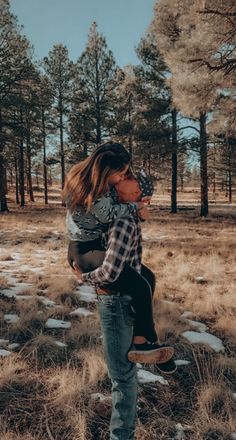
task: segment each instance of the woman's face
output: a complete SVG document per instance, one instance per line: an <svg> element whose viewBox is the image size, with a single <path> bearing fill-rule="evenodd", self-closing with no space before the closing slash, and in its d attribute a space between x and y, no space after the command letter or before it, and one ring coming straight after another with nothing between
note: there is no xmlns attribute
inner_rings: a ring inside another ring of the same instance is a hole
<svg viewBox="0 0 236 440"><path fill-rule="evenodd" d="M126 165L124 169L119 171L115 171L110 175L109 180L109 185L111 185L112 186L117 184L125 179L125 176L129 168L129 165Z"/></svg>

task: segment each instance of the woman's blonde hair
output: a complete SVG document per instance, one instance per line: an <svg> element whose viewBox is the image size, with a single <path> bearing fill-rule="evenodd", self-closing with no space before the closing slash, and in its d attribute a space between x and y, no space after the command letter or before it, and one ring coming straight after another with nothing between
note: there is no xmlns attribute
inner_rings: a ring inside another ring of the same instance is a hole
<svg viewBox="0 0 236 440"><path fill-rule="evenodd" d="M87 158L72 167L67 175L64 187L62 193L62 199L67 202L68 209L72 212L74 211L77 205L83 205L89 210L94 200L109 191L109 178L114 172L123 170L130 162L130 156L126 149L121 144L109 142L99 147Z"/></svg>

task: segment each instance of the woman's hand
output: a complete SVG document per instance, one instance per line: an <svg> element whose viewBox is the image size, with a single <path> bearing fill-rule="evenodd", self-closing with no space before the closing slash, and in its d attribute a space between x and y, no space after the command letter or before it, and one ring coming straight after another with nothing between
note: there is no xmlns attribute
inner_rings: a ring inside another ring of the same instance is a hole
<svg viewBox="0 0 236 440"><path fill-rule="evenodd" d="M80 281L82 281L82 273L78 266L77 267L76 263L73 263L73 272Z"/></svg>

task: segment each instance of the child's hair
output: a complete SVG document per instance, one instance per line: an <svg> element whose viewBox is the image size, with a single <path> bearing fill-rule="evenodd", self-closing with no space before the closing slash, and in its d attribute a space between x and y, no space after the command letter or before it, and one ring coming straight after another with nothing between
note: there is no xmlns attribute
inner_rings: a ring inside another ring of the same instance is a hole
<svg viewBox="0 0 236 440"><path fill-rule="evenodd" d="M67 206L72 213L79 204L87 207L87 210L89 210L94 200L109 191L109 178L114 172L123 170L130 163L131 157L127 150L120 143L107 142L96 148L90 156L72 167L67 175L64 188L62 192L63 200L67 202Z"/></svg>

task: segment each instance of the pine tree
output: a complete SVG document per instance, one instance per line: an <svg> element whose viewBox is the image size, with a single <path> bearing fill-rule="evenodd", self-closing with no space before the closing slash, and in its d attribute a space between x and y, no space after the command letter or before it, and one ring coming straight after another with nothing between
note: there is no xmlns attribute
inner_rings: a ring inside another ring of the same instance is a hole
<svg viewBox="0 0 236 440"><path fill-rule="evenodd" d="M25 37L20 34L21 30L18 24L15 16L10 13L10 6L8 0L2 0L0 4L0 44L1 48L0 55L0 212L7 211L8 209L6 195L6 169L7 163L5 151L10 140L12 141L12 131L11 110L14 106L17 100L16 96L23 81L30 79L32 72L32 67L30 47L29 43Z"/></svg>
<svg viewBox="0 0 236 440"><path fill-rule="evenodd" d="M66 123L68 115L71 96L71 84L73 76L73 63L69 60L68 49L61 44L53 45L53 49L49 53L48 57L44 57L44 67L52 88L54 97L54 107L56 122L56 128L59 129L60 145L61 176L61 185L63 189L65 178L65 153L64 148Z"/></svg>
<svg viewBox="0 0 236 440"><path fill-rule="evenodd" d="M206 128L207 118L207 114L215 105L217 98L217 87L219 84L219 75L212 78L206 67L200 71L196 70L189 61L193 55L196 55L201 41L204 40L204 51L207 46L207 39L200 30L196 27L195 20L195 5L194 0L176 0L172 1L168 0L161 0L156 4L153 26L157 35L157 44L171 72L170 83L173 95L173 100L176 106L185 116L199 119L200 129L199 145L200 153L201 187L201 215L206 216L208 213L208 186L207 153L207 133Z"/></svg>
<svg viewBox="0 0 236 440"><path fill-rule="evenodd" d="M72 103L71 122L71 135L75 143L85 145L85 154L86 152L86 145L88 141L96 144L100 143L102 139L108 135L114 96L114 80L116 69L115 61L112 53L107 47L106 39L98 32L96 23L94 22L90 29L87 46L76 64L76 77Z"/></svg>

